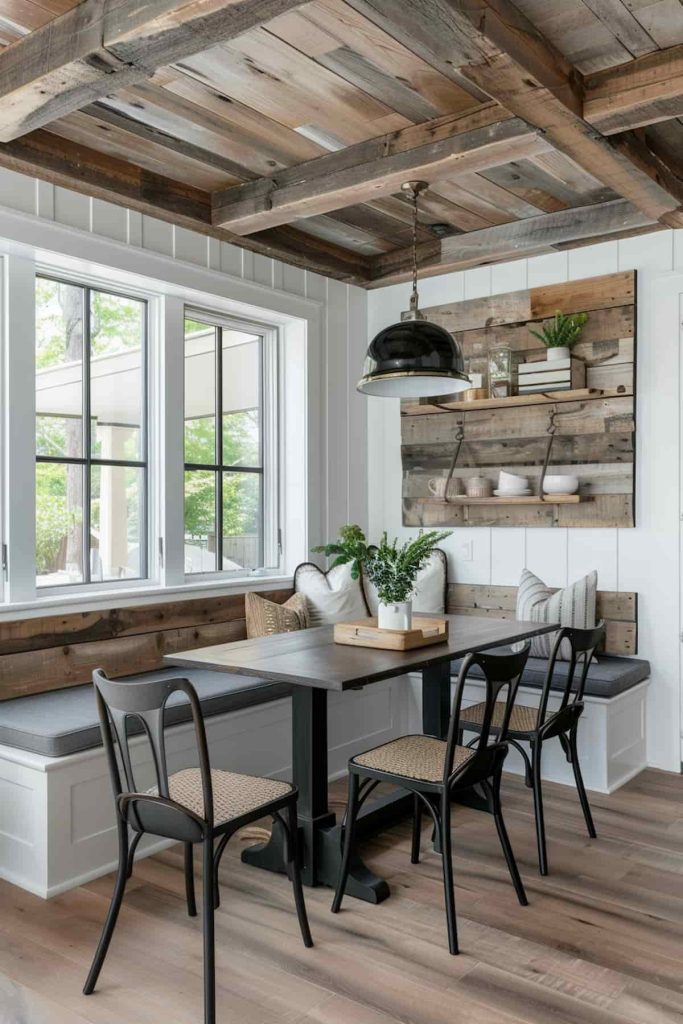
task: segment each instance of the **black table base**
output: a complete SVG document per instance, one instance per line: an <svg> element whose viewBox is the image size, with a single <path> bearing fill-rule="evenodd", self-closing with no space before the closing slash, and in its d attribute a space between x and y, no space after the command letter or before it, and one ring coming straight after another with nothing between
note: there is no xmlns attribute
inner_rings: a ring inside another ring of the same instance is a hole
<svg viewBox="0 0 683 1024"><path fill-rule="evenodd" d="M327 690L295 686L292 700L293 780L299 791L298 810L302 856L302 878L305 885L336 886L341 861L342 831L328 805L328 781ZM422 669L422 713L424 734L446 738L450 715L450 662L445 662ZM407 791L398 790L363 805L357 824L358 837L382 831L413 813L413 797ZM382 902L390 894L387 882L372 872L357 854L352 861L346 893L374 904ZM285 873L284 833L276 821L268 842L244 849L242 859L245 863L268 870ZM480 810L489 810L488 802L472 790L458 792L457 801Z"/></svg>

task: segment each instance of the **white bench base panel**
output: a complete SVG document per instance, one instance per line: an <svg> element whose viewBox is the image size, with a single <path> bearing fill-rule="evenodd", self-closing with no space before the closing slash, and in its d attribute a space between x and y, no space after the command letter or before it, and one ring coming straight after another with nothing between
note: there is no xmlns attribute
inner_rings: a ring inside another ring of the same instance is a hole
<svg viewBox="0 0 683 1024"><path fill-rule="evenodd" d="M59 758L51 758L0 745L0 877L46 899L115 869L117 861L117 841L111 787L104 753L101 748ZM291 780L291 699L285 699L206 719L212 767ZM360 750L393 739L407 731L407 689L400 679L376 684L358 692L329 695L329 770L331 779L345 775L348 758ZM193 725L187 722L167 730L167 751L171 771L197 764ZM155 783L149 747L142 736L132 739L131 748L138 788L145 788ZM169 844L166 840L142 840L137 856L147 856Z"/></svg>
<svg viewBox="0 0 683 1024"><path fill-rule="evenodd" d="M585 785L588 790L609 794L618 789L647 766L646 747L646 704L648 680L610 699L591 697L584 697L585 708L579 724L578 741L580 763ZM542 760L542 776L546 780L574 786L572 766L567 762L559 740L553 740L543 747ZM421 684L419 677L412 677L411 731L421 731L421 713L420 706ZM464 707L485 701L485 683L474 680L466 685L463 701ZM518 690L517 703L537 707L540 699L540 690L522 686ZM505 771L523 775L524 767L521 755L511 747L505 763ZM550 694L549 710L559 707L559 697ZM474 734L466 733L464 738L471 739Z"/></svg>

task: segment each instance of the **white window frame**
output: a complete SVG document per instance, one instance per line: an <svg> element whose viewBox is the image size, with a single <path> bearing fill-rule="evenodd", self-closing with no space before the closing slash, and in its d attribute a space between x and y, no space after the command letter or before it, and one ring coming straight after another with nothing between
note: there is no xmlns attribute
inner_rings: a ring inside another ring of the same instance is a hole
<svg viewBox="0 0 683 1024"><path fill-rule="evenodd" d="M186 582L258 578L279 575L282 570L282 528L280 520L281 496L280 482L282 477L280 435L281 412L280 405L280 357L281 343L279 329L259 319L243 319L217 312L215 308L186 304L184 308L184 318L190 318L209 325L256 335L262 340L262 370L261 393L262 484L263 494L262 516L264 566L251 570L245 569L184 573ZM216 522L216 532L222 539L222 526ZM183 425L184 421L184 399L183 395ZM183 468L185 463L183 450Z"/></svg>
<svg viewBox="0 0 683 1024"><path fill-rule="evenodd" d="M153 440L158 426L157 406L152 404L153 390L151 386L158 347L157 311L158 295L133 285L119 288L106 278L95 274L83 274L36 262L34 266L34 282L39 278L58 281L82 288L131 298L145 303L145 324L142 366L144 395L144 415L146 422L142 424L142 436L146 444L141 463L145 469L144 543L145 547L144 574L139 577L108 581L95 580L53 585L38 585L36 576L36 596L59 597L75 594L86 595L94 592L119 590L139 586L143 587L158 580L158 552L154 551L153 539L158 533L157 521L158 511L158 474L155 465ZM34 462L41 461L35 452L36 417L34 413ZM34 516L36 507L36 495L34 486L33 500ZM35 327L34 323L34 361L35 357ZM34 367L34 388L36 371ZM93 386L88 382L88 390Z"/></svg>
<svg viewBox="0 0 683 1024"><path fill-rule="evenodd" d="M49 614L68 608L81 611L110 607L115 592L117 607L154 603L172 596L198 597L207 592L221 594L291 586L294 567L309 557L309 546L324 535L325 481L323 442L325 432L324 347L326 308L324 299L300 295L87 232L0 208L0 258L4 259L4 278L13 284L5 291L1 344L5 384L2 420L5 467L4 541L9 547L9 572L0 609L0 619ZM34 273L77 279L134 294L137 288L150 303L150 529L150 580L94 583L87 588L35 588L35 501L9 503L9 493L32 494L35 484L35 336L33 311ZM182 306L216 309L229 317L261 323L278 332L279 362L279 440L280 474L278 497L283 542L279 573L230 576L185 578L183 551L183 469Z"/></svg>

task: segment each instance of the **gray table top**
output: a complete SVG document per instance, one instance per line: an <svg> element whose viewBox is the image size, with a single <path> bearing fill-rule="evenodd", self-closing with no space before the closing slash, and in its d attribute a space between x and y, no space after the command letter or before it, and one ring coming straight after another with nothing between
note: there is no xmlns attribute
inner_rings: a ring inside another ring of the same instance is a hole
<svg viewBox="0 0 683 1024"><path fill-rule="evenodd" d="M463 656L468 653L508 644L557 630L560 625L449 614L449 640L445 642L404 652L336 644L333 638L333 626L324 626L261 638L227 643L166 655L164 661L170 665L216 670L286 682L295 685L335 691L339 691L418 670Z"/></svg>

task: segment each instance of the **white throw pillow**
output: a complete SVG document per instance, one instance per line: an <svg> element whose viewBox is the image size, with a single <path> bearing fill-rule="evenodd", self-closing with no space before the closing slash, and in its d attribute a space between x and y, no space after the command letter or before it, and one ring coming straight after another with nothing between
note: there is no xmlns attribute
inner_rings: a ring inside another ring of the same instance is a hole
<svg viewBox="0 0 683 1024"><path fill-rule="evenodd" d="M418 574L412 600L413 611L417 613L443 615L446 611L447 565L446 553L436 548ZM367 603L372 615L376 617L379 603L376 587L364 576L363 581L363 586Z"/></svg>
<svg viewBox="0 0 683 1024"><path fill-rule="evenodd" d="M295 569L294 580L295 591L305 596L309 612L311 627L343 621L353 621L369 617L360 581L352 579L350 563L331 568L326 574L313 563L303 563Z"/></svg>
<svg viewBox="0 0 683 1024"><path fill-rule="evenodd" d="M540 622L558 622L563 626L585 629L596 627L597 572L593 571L567 587L554 592L536 575L525 569L522 574L516 600L516 618L523 621ZM555 632L532 638L530 656L544 658L549 658L556 636ZM568 642L561 644L558 660L570 660L571 650ZM515 645L516 650L521 645Z"/></svg>

